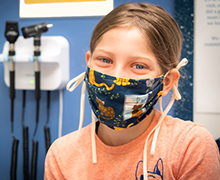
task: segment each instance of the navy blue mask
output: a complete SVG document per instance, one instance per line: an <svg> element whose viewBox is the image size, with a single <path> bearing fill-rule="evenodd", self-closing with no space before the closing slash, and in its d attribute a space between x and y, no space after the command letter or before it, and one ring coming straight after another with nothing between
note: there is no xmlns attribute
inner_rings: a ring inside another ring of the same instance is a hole
<svg viewBox="0 0 220 180"><path fill-rule="evenodd" d="M142 79L138 79L120 78L107 75L96 71L88 67L85 78L86 85L89 97L89 101L93 111L97 118L100 122L115 130L120 130L131 127L136 125L144 119L150 114L159 98L162 94L163 90L163 81L164 77L163 75L157 78Z"/></svg>

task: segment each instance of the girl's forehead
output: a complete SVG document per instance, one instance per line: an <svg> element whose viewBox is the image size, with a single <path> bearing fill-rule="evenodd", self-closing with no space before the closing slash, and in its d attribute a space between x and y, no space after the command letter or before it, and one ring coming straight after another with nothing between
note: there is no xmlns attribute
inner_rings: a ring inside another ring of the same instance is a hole
<svg viewBox="0 0 220 180"><path fill-rule="evenodd" d="M151 47L151 46L146 35L138 28L134 26L132 27L124 27L114 28L109 30L103 34L97 42L96 47L99 46L105 46L106 44L106 48L110 47L110 45L119 46L117 45L122 45L128 48L131 47L133 48L138 47L135 49L147 49L152 52Z"/></svg>

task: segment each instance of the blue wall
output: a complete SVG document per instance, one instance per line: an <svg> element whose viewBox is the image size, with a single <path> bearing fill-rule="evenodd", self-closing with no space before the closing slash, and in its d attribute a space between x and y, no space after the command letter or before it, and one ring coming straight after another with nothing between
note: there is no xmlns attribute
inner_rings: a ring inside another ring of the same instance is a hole
<svg viewBox="0 0 220 180"><path fill-rule="evenodd" d="M19 0L1 0L0 9L0 54L2 51L4 42L6 41L4 36L5 22L10 20L19 22L19 29L25 26L43 22L50 23L54 25L45 35L57 35L64 36L69 41L70 47L70 77L73 78L86 69L85 58L85 54L89 48L89 43L91 34L94 27L101 18L102 17L85 17L77 18L73 17L63 18L47 18L25 19L19 19ZM4 82L4 71L3 64L0 62L0 178L5 180L10 179L10 172L11 150L12 143L10 117L10 108L9 89ZM65 90L63 92L63 135L68 133L78 128L79 113L80 91L81 88L77 88L74 93L70 93ZM46 92L42 90L42 95L40 105L40 120L37 133L35 138L39 143L38 166L37 179L43 179L44 168L45 148L43 128L46 121ZM22 91L18 90L16 91L15 108L15 118L14 127L15 135L19 140L18 158L17 179L23 179L23 164L22 141L22 126L21 122L22 100ZM31 139L35 125L35 100L34 91L27 91L27 98L25 118L25 123L29 128L29 159L31 159ZM58 136L59 96L59 91L53 91L51 94L51 106L49 126L51 129L51 137L53 142ZM149 0L148 2L160 5L168 11L172 15L174 15L174 0ZM90 112L88 102L86 104L85 120L84 125L90 124ZM126 2L130 2L132 1L121 0L114 2L114 7ZM139 0L131 2L146 2L147 1Z"/></svg>

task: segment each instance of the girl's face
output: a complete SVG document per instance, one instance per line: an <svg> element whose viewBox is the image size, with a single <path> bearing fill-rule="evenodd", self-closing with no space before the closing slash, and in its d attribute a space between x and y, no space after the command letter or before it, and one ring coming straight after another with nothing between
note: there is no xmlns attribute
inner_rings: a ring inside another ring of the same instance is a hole
<svg viewBox="0 0 220 180"><path fill-rule="evenodd" d="M153 78L157 77L162 74L162 72L157 60L152 51L149 45L146 40L146 38L143 34L138 28L134 27L128 27L124 28L115 28L110 30L103 35L99 41L92 55L89 50L86 55L87 65L90 58L91 60L89 66L95 70L112 76L128 78L137 79Z"/></svg>

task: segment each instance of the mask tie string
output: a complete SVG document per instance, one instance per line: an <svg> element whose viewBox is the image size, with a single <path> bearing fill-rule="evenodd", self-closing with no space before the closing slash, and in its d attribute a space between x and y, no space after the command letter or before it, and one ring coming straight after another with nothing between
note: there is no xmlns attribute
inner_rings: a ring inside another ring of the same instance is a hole
<svg viewBox="0 0 220 180"><path fill-rule="evenodd" d="M147 143L149 138L154 131L155 131L152 143L151 150L150 154L153 155L155 153L156 143L159 132L160 126L163 120L171 108L175 100L177 100L181 99L181 96L178 90L178 81L177 81L172 88L173 92L171 99L165 110L166 111L163 111L162 104L162 96L159 100L160 109L162 113L157 124L148 135L145 142L143 158L143 171L144 179L147 180L148 180L147 173ZM181 60L181 62L177 65L176 69L178 70L183 66L185 66L188 62L189 61L185 58ZM165 77L167 75L166 73Z"/></svg>
<svg viewBox="0 0 220 180"><path fill-rule="evenodd" d="M92 149L92 155L93 163L96 164L97 162L96 146L95 137L95 130L96 128L95 115L93 111L91 111L92 119L92 128L91 135Z"/></svg>
<svg viewBox="0 0 220 180"><path fill-rule="evenodd" d="M162 98L159 98L159 107L161 112L163 112L162 102Z"/></svg>
<svg viewBox="0 0 220 180"><path fill-rule="evenodd" d="M83 81L82 87L81 92L80 112L80 118L78 130L80 132L81 128L82 129L84 117L85 101L85 94L86 84L84 80L85 74L85 72L82 73L68 82L66 86L66 89L71 92ZM97 163L96 145L95 142L95 130L96 126L95 121L95 115L92 110L92 129L91 133L92 151L92 155L93 163Z"/></svg>
<svg viewBox="0 0 220 180"><path fill-rule="evenodd" d="M81 95L80 110L80 120L78 129L79 133L81 129L82 128L84 116L85 102L85 93L86 83L82 80L84 80L85 74L85 72L82 73L68 82L66 86L66 89L71 92L83 81L82 87L81 91Z"/></svg>
<svg viewBox="0 0 220 180"><path fill-rule="evenodd" d="M83 82L81 91L81 95L80 108L80 120L78 130L79 131L82 129L84 117L85 103L85 94L86 84L84 80Z"/></svg>

